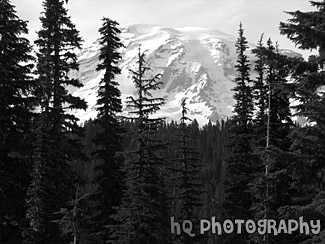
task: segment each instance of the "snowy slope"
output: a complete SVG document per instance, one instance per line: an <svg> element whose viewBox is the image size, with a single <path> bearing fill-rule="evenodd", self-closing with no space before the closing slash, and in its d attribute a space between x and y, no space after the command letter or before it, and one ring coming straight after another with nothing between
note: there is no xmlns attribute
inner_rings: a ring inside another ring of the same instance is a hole
<svg viewBox="0 0 325 244"><path fill-rule="evenodd" d="M123 59L119 62L123 73L116 78L119 83L123 101L129 96L136 92L128 69L135 69L137 52L140 44L142 49L147 51L148 64L152 69L152 76L161 72L163 84L160 91L153 95L164 97L167 103L159 112L160 116L176 120L180 119L180 102L182 98L188 97L188 106L191 112L188 116L198 121L201 126L210 120L214 121L231 116L231 112L234 101L232 89L234 85L232 81L235 73L234 67L236 58L235 42L236 38L220 31L194 27L174 29L153 25L136 24L138 25L126 25L121 27L121 39L126 48L121 49ZM73 90L74 94L86 99L89 107L86 111L79 111L75 114L83 121L96 116L95 106L98 84L103 74L96 71L98 61L99 51L98 40L89 47L81 51L78 58L80 66L79 71L71 74L74 78L79 78L85 86L79 90ZM251 49L255 46L250 44Z"/></svg>

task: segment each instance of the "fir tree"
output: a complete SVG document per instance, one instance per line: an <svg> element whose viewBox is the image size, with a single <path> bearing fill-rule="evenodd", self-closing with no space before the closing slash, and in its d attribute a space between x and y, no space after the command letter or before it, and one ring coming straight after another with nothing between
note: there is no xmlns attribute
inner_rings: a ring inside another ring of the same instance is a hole
<svg viewBox="0 0 325 244"><path fill-rule="evenodd" d="M163 98L155 98L151 93L158 89L161 83L159 80L160 74L148 79L145 76L149 68L146 64L145 59L145 54L141 52L139 47L138 60L137 58L138 66L137 70L130 70L137 90L137 98L129 97L128 103L130 107L134 109L133 113L136 126L134 131L135 149L125 152L124 170L126 175L126 189L123 196L121 205L115 217L120 224L117 228L111 227L114 228L115 240L112 240L113 243L143 244L148 243L168 243L168 236L169 227L167 211L166 198L164 190L164 183L162 178L163 166L164 160L160 154L162 147L162 143L156 137L159 128L162 123L163 119L159 118L153 118L150 116L160 109L164 102Z"/></svg>
<svg viewBox="0 0 325 244"><path fill-rule="evenodd" d="M198 153L195 148L191 145L193 139L189 134L189 129L187 126L186 121L191 120L186 115L188 111L186 104L186 99L183 99L181 104L182 108L182 115L180 125L180 134L176 143L179 144L178 153L179 157L174 160L175 165L173 170L176 176L175 195L174 204L175 206L176 220L182 222L186 220L192 221L194 228L192 232L193 236L191 236L187 233L182 232L180 236L176 236L176 243L199 243L199 231L194 226L199 226L199 208L202 204L201 200L202 186L200 175L202 165L199 162Z"/></svg>
<svg viewBox="0 0 325 244"><path fill-rule="evenodd" d="M288 78L292 71L293 60L279 53L278 48L273 45L271 39L268 39L266 47L260 46L254 50L259 59L258 68L262 62L264 70L261 81L261 85L267 88L263 103L258 103L258 112L256 118L257 122L255 126L255 130L258 134L257 139L254 144L256 154L259 155L258 167L256 176L251 188L254 198L254 202L253 206L256 221L262 218L279 220L277 209L290 201L288 186L290 179L287 174L286 169L290 164L288 150L290 146L291 142L288 136L293 126L291 115L289 99ZM263 238L266 243L272 243L269 239L280 240L284 239L282 234L277 237L270 237L266 234ZM260 92L256 92L255 100L261 101ZM255 89L259 90L262 88L254 86ZM255 235L258 240L262 236Z"/></svg>
<svg viewBox="0 0 325 244"><path fill-rule="evenodd" d="M240 24L238 41L236 43L238 57L236 66L237 74L235 79L234 98L236 102L234 109L234 115L231 122L229 148L230 146L230 155L227 161L226 183L226 197L224 205L226 211L225 218L236 219L251 219L252 215L250 211L251 205L252 205L251 194L249 190L249 184L252 179L254 163L255 162L253 152L251 145L252 139L252 127L253 105L252 89L251 85L249 60L245 53L248 48L247 41L243 33L242 25ZM243 232L244 233L229 236L225 242L226 243L246 243L248 239L247 233Z"/></svg>
<svg viewBox="0 0 325 244"><path fill-rule="evenodd" d="M256 48L251 51L256 56L257 60L256 59L254 70L258 75L253 81L254 85L253 86L253 94L255 105L257 108L256 114L254 120L254 122L258 127L256 131L256 135L265 134L266 130L266 125L267 121L266 112L268 105L268 87L265 81L266 69L266 65L265 48L263 44L263 34L258 43ZM265 137L263 141L265 145Z"/></svg>
<svg viewBox="0 0 325 244"><path fill-rule="evenodd" d="M249 59L245 53L248 48L248 43L244 35L244 31L240 23L239 36L236 45L238 58L237 59L237 63L235 67L237 71L237 75L235 79L235 88L232 90L235 92L234 97L236 104L234 110L235 115L233 116L233 120L238 122L238 124L242 125L243 130L248 129L247 127L251 123L253 114L253 103L252 90L251 86L252 82L250 78L250 70Z"/></svg>
<svg viewBox="0 0 325 244"><path fill-rule="evenodd" d="M25 243L59 243L61 234L58 225L54 223L55 213L68 204L68 200L74 199L73 176L69 164L81 154L81 146L76 138L82 132L77 123L78 119L73 114L69 114L69 109L86 109L86 103L81 99L70 94L67 89L68 86L79 87L83 86L78 80L69 78L69 71L78 69L77 57L73 50L81 47L81 39L78 32L68 16L62 0L47 0L43 2L44 12L40 19L43 27L38 33L36 44L38 48L37 57L37 80L36 95L38 99L40 113L38 114L35 124L35 132L37 136L34 146L32 181L28 190L27 205L28 205L27 216L30 226L25 233Z"/></svg>
<svg viewBox="0 0 325 244"><path fill-rule="evenodd" d="M98 226L96 231L102 243L109 239L107 226L115 223L111 216L116 213L114 208L120 205L123 189L122 185L123 181L123 176L121 172L122 161L116 158L116 153L122 150L122 131L118 115L122 110L121 100L120 98L121 94L118 88L118 84L115 80L116 75L120 74L120 69L117 65L121 57L119 50L123 46L118 36L120 32L117 27L118 23L107 18L103 18L103 25L99 30L102 36L100 41L101 47L100 59L102 63L98 65L97 71L104 70L105 72L104 76L101 81L98 92L97 108L98 114L95 123L99 126L100 131L96 136L94 141L98 149L95 154L100 163L96 170L99 174L95 181L99 186L95 195L98 205L94 207L99 213L94 219L94 225Z"/></svg>
<svg viewBox="0 0 325 244"><path fill-rule="evenodd" d="M295 63L295 58L292 59L283 55L279 53L278 46L274 46L270 38L267 43L266 54L266 63L267 67L266 76L266 83L268 87L268 92L270 96L270 107L269 111L270 127L270 144L271 144L280 148L283 150L288 150L290 146L290 141L287 137L293 125L289 99L290 98L288 82L290 76L292 72L293 67Z"/></svg>
<svg viewBox="0 0 325 244"><path fill-rule="evenodd" d="M32 66L30 63L33 59L30 54L31 48L29 41L21 35L28 34L27 22L20 19L17 15L14 7L9 0L4 0L0 2L0 105L0 207L0 243L17 243L21 242L22 230L25 224L25 215L26 207L24 203L26 188L29 183L29 177L28 173L30 165L30 159L29 155L31 141L30 132L33 104L33 98L30 93L32 91L33 81L30 76Z"/></svg>
<svg viewBox="0 0 325 244"><path fill-rule="evenodd" d="M293 142L291 149L293 153L294 159L291 172L294 179L292 186L293 190L298 191L295 195L295 203L282 208L282 214L288 217L295 218L302 215L307 219L319 219L323 222L325 218L324 205L325 200L324 181L324 161L325 157L324 146L324 131L325 126L324 105L325 100L323 90L325 77L324 70L325 52L323 23L325 23L325 1L320 2L311 1L311 5L318 9L315 11L303 12L299 11L291 12L287 12L293 17L286 23L280 23L280 27L281 33L285 35L301 49L318 50L318 55L310 56L308 61L301 65L297 71L295 78L294 91L294 97L300 104L295 107L298 116L302 116L306 117L308 122L305 126L296 128L292 134ZM317 235L305 237L298 236L295 241L298 243L323 243L325 240L325 231L322 225L321 233Z"/></svg>
<svg viewBox="0 0 325 244"><path fill-rule="evenodd" d="M256 115L254 119L254 151L258 156L256 162L256 171L254 179L249 187L252 194L252 209L255 221L268 218L269 185L267 168L268 166L264 159L263 154L268 147L267 143L269 136L269 122L270 98L269 87L266 81L267 71L267 49L263 44L263 35L262 35L256 48L251 51L257 58L254 69L258 75L254 81L253 90L254 101L257 108ZM267 243L268 238L267 234L263 236L254 235L249 238L256 242Z"/></svg>

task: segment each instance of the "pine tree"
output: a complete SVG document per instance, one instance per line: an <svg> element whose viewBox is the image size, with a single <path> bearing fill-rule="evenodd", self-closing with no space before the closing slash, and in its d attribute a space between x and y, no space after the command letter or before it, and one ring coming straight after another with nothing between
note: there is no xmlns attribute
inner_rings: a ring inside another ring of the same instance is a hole
<svg viewBox="0 0 325 244"><path fill-rule="evenodd" d="M290 146L290 141L287 137L293 125L289 99L290 98L288 82L290 76L295 62L295 57L293 59L279 53L278 46L275 47L270 38L267 43L266 56L267 67L266 82L270 95L270 144L271 144L280 148L283 150L288 150Z"/></svg>
<svg viewBox="0 0 325 244"><path fill-rule="evenodd" d="M163 119L159 118L153 118L150 116L160 109L164 102L163 98L156 98L152 96L152 92L158 89L161 83L159 80L160 74L148 79L145 76L149 68L146 64L145 59L145 54L140 52L140 47L137 61L138 66L137 70L131 70L133 81L137 89L137 98L129 97L128 104L134 110L130 113L133 114L136 125L134 132L135 149L125 152L124 170L126 175L126 189L123 196L121 204L115 217L120 224L116 229L113 225L116 240L112 243L132 243L136 244L155 243L167 243L169 226L168 225L166 198L164 190L164 185L162 177L162 169L164 160L160 154L162 148L162 144L156 136Z"/></svg>
<svg viewBox="0 0 325 244"><path fill-rule="evenodd" d="M237 53L238 54L237 63L235 67L237 71L237 75L235 79L236 86L233 90L235 92L234 97L236 102L234 110L235 115L233 116L233 120L237 122L238 121L244 131L249 124L251 123L253 114L253 101L251 84L252 82L250 78L250 69L249 60L245 52L248 48L248 43L244 35L244 31L240 23L239 35L238 39L236 43Z"/></svg>
<svg viewBox="0 0 325 244"><path fill-rule="evenodd" d="M325 200L324 181L324 161L325 157L324 146L324 133L325 129L324 102L325 100L323 90L325 77L324 70L325 52L323 23L325 22L325 1L320 2L311 1L311 5L318 9L315 11L304 12L298 11L287 13L293 17L286 23L280 23L280 27L281 33L285 35L301 49L317 50L319 54L310 56L308 62L303 63L296 71L294 97L300 103L295 108L297 115L306 117L308 122L305 126L296 128L292 134L293 142L291 148L294 159L291 172L294 179L292 187L297 192L294 204L282 208L282 214L292 218L303 215L307 220L312 219L320 219L321 221L325 219L324 204ZM325 240L325 231L322 225L321 233L317 235L305 237L296 237L296 243L323 243Z"/></svg>
<svg viewBox="0 0 325 244"><path fill-rule="evenodd" d="M249 60L245 52L248 48L247 41L243 34L244 32L241 24L240 23L239 36L236 45L238 57L236 66L237 74L235 79L234 98L236 102L234 106L234 114L232 118L230 132L230 140L229 144L230 150L230 155L227 161L226 183L226 197L224 205L226 211L225 214L225 218L236 219L252 219L252 214L250 211L252 203L252 198L249 189L249 183L251 182L254 171L253 169L255 161L251 144L252 140L252 127L253 105L252 89L251 85ZM243 232L244 233L229 236L225 242L226 243L246 243L248 239L247 233Z"/></svg>
<svg viewBox="0 0 325 244"><path fill-rule="evenodd" d="M28 173L30 165L30 158L29 154L31 141L30 132L33 104L34 100L31 94L34 80L30 77L32 65L30 63L33 59L30 53L32 49L28 40L22 36L28 33L27 22L20 19L16 14L15 7L11 4L9 0L4 0L0 2L0 105L0 207L0 243L16 243L21 242L22 231L25 224L25 215L26 207L24 202L26 191L30 179Z"/></svg>
<svg viewBox="0 0 325 244"><path fill-rule="evenodd" d="M30 226L25 233L25 243L59 243L61 234L58 225L53 222L56 218L55 213L68 204L68 201L74 198L73 175L69 164L81 154L81 145L76 138L81 134L81 130L77 123L78 119L73 114L69 114L69 110L86 108L86 103L78 97L75 97L68 92L67 86L79 87L83 86L78 80L69 78L69 71L78 69L77 57L73 50L81 47L81 39L78 32L68 16L62 0L47 0L43 2L44 12L40 19L43 27L38 33L38 38L35 42L38 48L37 57L37 82L36 93L40 110L35 123L35 133L37 137L34 146L32 181L28 190L27 203L28 207L27 216Z"/></svg>
<svg viewBox="0 0 325 244"><path fill-rule="evenodd" d="M268 219L269 202L269 198L268 165L263 154L268 147L269 131L269 122L270 98L269 87L266 80L268 67L267 66L267 49L263 44L263 35L262 35L256 48L251 51L257 58L254 69L258 75L254 81L253 90L253 94L254 100L257 110L254 120L254 131L255 133L253 147L254 145L254 153L258 155L256 162L256 172L253 180L250 186L250 190L253 198L252 209L254 215L254 219L256 222L261 219ZM256 234L251 236L250 239L257 243L268 243L268 235L261 236Z"/></svg>
<svg viewBox="0 0 325 244"><path fill-rule="evenodd" d="M94 207L99 213L94 219L94 225L99 226L95 229L102 243L109 239L109 232L106 226L111 225L115 223L111 216L116 213L114 208L120 205L123 189L122 183L123 181L123 176L121 173L121 167L122 163L120 159L116 158L116 153L122 150L122 131L118 115L122 111L121 98L121 94L118 88L118 84L115 80L116 75L120 74L120 69L117 65L121 57L119 50L123 46L118 36L120 32L117 27L118 23L107 18L104 18L102 27L99 30L102 36L100 41L101 47L100 59L102 63L98 65L97 71L104 70L104 76L101 81L98 92L97 108L98 114L94 124L99 125L100 131L96 136L94 140L95 144L98 148L95 154L100 163L96 170L99 176L94 181L99 185L95 197L99 204Z"/></svg>
<svg viewBox="0 0 325 244"><path fill-rule="evenodd" d="M293 123L291 117L289 98L288 80L296 60L285 56L280 53L277 46L275 47L269 38L266 47L260 45L254 52L259 59L257 69L262 63L264 68L259 77L261 85L267 89L263 96L264 103L258 103L258 112L256 118L256 122L255 129L257 136L254 144L255 152L259 157L257 174L251 190L255 199L253 207L256 221L262 218L269 218L277 220L280 219L277 212L279 207L291 201L289 196L288 185L291 180L286 171L290 164L289 156L288 152L291 142L288 136L293 127ZM279 240L283 240L283 234L273 238L265 234L264 239L264 243L272 243L269 239ZM255 100L261 101L260 92L255 92ZM255 89L260 90L261 86L255 87ZM261 236L256 235L257 238L262 238Z"/></svg>
<svg viewBox="0 0 325 244"><path fill-rule="evenodd" d="M191 120L186 115L188 111L186 104L186 99L183 99L181 104L182 108L182 115L180 125L180 134L175 142L179 144L178 151L178 158L174 159L174 163L175 165L173 170L176 176L175 195L175 200L174 198L176 213L175 220L182 222L189 219L193 224L194 228L192 232L195 236L191 236L187 233L182 232L179 236L176 236L176 243L199 243L199 231L195 227L195 226L199 226L199 208L202 204L201 198L202 190L202 184L200 174L202 166L199 162L198 153L195 148L191 145L193 139L189 134L189 129L187 126L186 121Z"/></svg>
<svg viewBox="0 0 325 244"><path fill-rule="evenodd" d="M254 119L254 123L255 123L257 127L255 131L256 131L256 135L266 134L267 113L266 111L268 107L268 87L265 81L266 71L266 61L265 52L266 48L264 47L263 40L263 34L258 43L256 48L252 50L252 54L256 55L257 61L256 59L254 70L258 75L253 81L254 85L253 86L253 94L255 105L257 108L256 114ZM265 136L263 141L262 144L265 144Z"/></svg>

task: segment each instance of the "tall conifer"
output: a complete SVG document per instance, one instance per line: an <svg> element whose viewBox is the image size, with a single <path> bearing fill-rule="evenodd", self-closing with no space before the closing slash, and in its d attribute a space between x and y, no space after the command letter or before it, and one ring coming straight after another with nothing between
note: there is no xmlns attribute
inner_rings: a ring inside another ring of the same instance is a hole
<svg viewBox="0 0 325 244"><path fill-rule="evenodd" d="M30 165L30 147L31 143L30 132L33 104L33 98L31 94L33 84L33 80L30 76L32 66L30 63L33 59L30 53L31 47L29 41L22 36L28 33L27 22L20 19L17 15L14 7L9 0L4 0L0 2L0 207L0 243L16 243L21 242L23 225L25 225L25 215L26 207L24 202L27 187L30 179L28 173Z"/></svg>
<svg viewBox="0 0 325 244"><path fill-rule="evenodd" d="M111 216L116 213L114 209L119 206L123 191L122 185L123 183L123 177L121 171L122 161L116 157L116 153L122 150L122 131L118 115L122 111L121 98L121 94L116 81L115 82L116 75L120 74L120 69L117 64L121 58L119 50L123 46L118 36L120 32L117 27L118 23L107 18L103 18L103 24L99 31L102 36L100 40L101 47L100 49L101 53L99 58L101 61L97 68L98 71L104 70L104 75L100 83L98 93L97 108L98 114L95 123L99 126L100 131L96 136L94 141L98 149L95 154L100 163L97 169L98 177L94 180L99 186L95 196L97 203L95 211L99 214L94 219L94 225L98 226L96 229L96 233L103 244L109 238L109 230L106 226L111 225L115 223Z"/></svg>
<svg viewBox="0 0 325 244"><path fill-rule="evenodd" d="M68 92L67 86L79 87L83 86L78 80L69 78L69 71L78 69L77 57L74 50L81 47L81 39L78 32L68 16L63 0L43 0L44 13L40 18L43 27L38 33L38 38L35 43L38 49L37 54L37 84L36 95L38 99L40 111L35 121L35 132L37 136L34 146L34 161L32 173L32 181L28 191L27 203L28 205L27 216L30 226L25 233L26 243L59 243L61 234L59 228L53 221L57 217L53 214L67 205L69 200L74 199L73 178L69 163L81 153L81 146L76 139L76 135L80 135L81 130L77 123L78 119L69 112L74 109L86 109L86 103L78 97L75 97Z"/></svg>
<svg viewBox="0 0 325 244"><path fill-rule="evenodd" d="M253 86L253 90L254 102L257 109L254 121L257 127L256 131L256 135L265 134L266 130L267 117L268 99L268 87L265 81L266 71L265 49L266 49L263 43L263 34L258 43L256 48L251 51L256 56L257 60L256 60L254 69L258 76L253 80L254 85ZM261 137L263 138L263 144L265 144L265 137Z"/></svg>
<svg viewBox="0 0 325 244"><path fill-rule="evenodd" d="M251 196L249 189L249 184L252 179L254 163L255 163L251 142L252 142L252 121L253 111L252 82L250 78L250 72L249 59L245 53L248 48L247 41L244 35L242 24L240 24L239 35L236 45L238 58L235 67L237 72L235 80L234 95L235 102L234 109L234 114L232 118L230 132L230 141L229 145L230 149L230 155L227 161L226 183L226 197L224 206L226 211L225 214L225 218L238 219L249 219L253 216L250 211L252 203ZM248 239L247 233L243 232L244 233L229 236L225 242L226 243L246 243Z"/></svg>
<svg viewBox="0 0 325 244"><path fill-rule="evenodd" d="M199 162L199 156L197 150L193 146L193 139L190 135L188 125L187 127L186 121L191 120L186 115L188 111L186 104L186 99L183 99L181 104L182 108L182 114L178 138L175 142L179 145L177 152L178 157L173 160L175 165L173 171L175 172L176 178L174 206L176 215L174 220L182 222L186 220L191 220L194 227L192 231L193 236L191 236L187 233L182 232L179 236L176 236L176 243L184 244L187 243L199 243L199 230L195 227L199 226L199 208L202 204L201 200L202 186L200 175L202 165Z"/></svg>
<svg viewBox="0 0 325 244"><path fill-rule="evenodd" d="M145 58L145 54L141 52L139 47L137 62L138 66L136 70L130 70L137 90L137 97L129 97L128 104L133 109L132 113L137 126L133 130L135 146L133 150L124 152L124 171L126 175L126 188L122 199L122 203L117 212L116 219L120 223L119 227L114 230L115 236L115 243L141 244L162 243L168 243L169 229L167 206L162 176L164 160L161 155L162 143L157 137L158 128L162 125L163 119L150 117L164 104L163 98L155 98L152 93L159 88L161 83L159 80L160 74L148 79L146 76L147 72L150 68L146 65Z"/></svg>
<svg viewBox="0 0 325 244"><path fill-rule="evenodd" d="M289 96L288 81L295 60L285 56L280 53L277 46L275 47L270 38L265 46L260 45L252 51L258 56L257 68L261 71L259 66L263 65L263 73L261 72L256 83L260 85L254 85L255 93L254 99L258 101L255 129L257 138L254 143L255 153L260 156L256 162L258 166L254 181L251 189L254 199L253 209L256 221L262 218L270 218L279 221L279 217L277 213L278 207L290 201L288 186L290 179L286 171L287 167L290 165L288 151L291 142L288 136L293 126L290 109ZM263 238L265 243L272 243L271 238L274 241L283 239L283 234L275 237L254 235L261 242ZM260 92L263 87L264 93Z"/></svg>
<svg viewBox="0 0 325 244"><path fill-rule="evenodd" d="M298 67L295 80L295 98L300 103L295 108L297 115L306 117L308 123L302 127L296 128L292 134L293 142L291 149L293 153L294 159L291 172L294 179L292 186L293 190L297 191L295 198L295 203L282 208L282 212L286 217L296 218L302 215L307 219L319 219L324 222L325 216L324 205L325 199L324 180L325 164L324 166L325 154L324 147L325 139L325 118L324 109L325 99L323 90L325 83L325 75L324 71L325 59L325 47L324 40L325 32L323 28L325 21L325 1L311 1L311 5L317 9L314 11L305 12L297 11L288 13L292 18L285 23L280 23L280 27L281 33L285 35L301 49L315 50L319 54L310 56L308 61ZM312 236L295 238L296 243L323 243L325 240L325 231L323 225L320 234Z"/></svg>

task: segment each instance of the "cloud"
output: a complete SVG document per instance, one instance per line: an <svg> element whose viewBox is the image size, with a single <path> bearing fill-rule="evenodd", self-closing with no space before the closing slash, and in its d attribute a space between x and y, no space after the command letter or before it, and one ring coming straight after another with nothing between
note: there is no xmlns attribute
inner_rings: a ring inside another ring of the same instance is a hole
<svg viewBox="0 0 325 244"><path fill-rule="evenodd" d="M280 21L285 21L290 17L283 12L286 11L293 11L298 9L302 11L315 10L310 5L308 1L286 0L288 1L278 0L170 0L73 0L69 0L68 6L70 16L83 37L86 41L85 45L88 45L98 37L98 29L101 24L101 18L105 16L117 21L122 24L133 23L141 23L156 24L171 27L177 27L196 26L216 29L237 36L239 22L243 22L244 29L248 40L255 43L263 32L268 36L272 36L273 41L279 40L281 47L283 43L285 48L290 48L290 42L279 34L278 27ZM39 18L42 8L42 0L11 0L12 4L16 6L17 15L24 20L29 20L30 39L35 40L36 36L35 32L40 29L40 23Z"/></svg>

